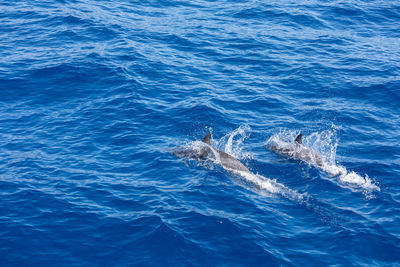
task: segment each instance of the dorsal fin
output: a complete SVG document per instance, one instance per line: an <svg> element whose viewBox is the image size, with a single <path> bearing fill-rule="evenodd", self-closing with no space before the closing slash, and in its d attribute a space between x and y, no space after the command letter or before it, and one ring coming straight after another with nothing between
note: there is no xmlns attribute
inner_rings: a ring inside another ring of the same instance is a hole
<svg viewBox="0 0 400 267"><path fill-rule="evenodd" d="M296 142L300 144L302 144L302 137L303 135L301 133L296 137L295 142Z"/></svg>
<svg viewBox="0 0 400 267"><path fill-rule="evenodd" d="M210 141L211 137L211 134L207 134L203 139L203 142L209 145L211 145Z"/></svg>

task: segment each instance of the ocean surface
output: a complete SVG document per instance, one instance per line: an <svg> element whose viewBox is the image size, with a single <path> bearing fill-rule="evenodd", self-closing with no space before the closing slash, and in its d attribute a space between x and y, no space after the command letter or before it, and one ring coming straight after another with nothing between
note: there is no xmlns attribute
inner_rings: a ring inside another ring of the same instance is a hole
<svg viewBox="0 0 400 267"><path fill-rule="evenodd" d="M99 0L7 1L0 2L0 266L395 266L400 264L400 2L355 0L343 1L231 1L183 0L103 1ZM242 173L226 170L216 158L197 159L174 156L176 149L194 150L205 144L200 141L210 132L212 147L228 153L244 164L251 172ZM282 155L273 150L273 146L293 146L295 137L302 132L304 147L311 149L324 163Z"/></svg>

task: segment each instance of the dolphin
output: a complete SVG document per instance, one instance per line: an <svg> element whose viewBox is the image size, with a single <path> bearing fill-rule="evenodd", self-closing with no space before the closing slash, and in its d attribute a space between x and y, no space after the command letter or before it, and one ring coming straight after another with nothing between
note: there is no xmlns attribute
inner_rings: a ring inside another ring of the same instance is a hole
<svg viewBox="0 0 400 267"><path fill-rule="evenodd" d="M317 152L303 144L302 139L303 135L300 133L293 142L275 142L272 144L266 145L269 149L282 156L291 158L303 161L310 164L323 169L326 164L325 160L320 156Z"/></svg>
<svg viewBox="0 0 400 267"><path fill-rule="evenodd" d="M337 165L334 163L329 163L319 154L314 150L302 143L302 139L303 135L300 133L293 142L288 142L280 140L268 143L267 148L282 156L291 158L305 162L325 172L331 177L338 176L338 180L341 182L350 184L364 188L364 189L380 191L380 188L372 182L368 175L363 177L353 171L349 171L343 166Z"/></svg>
<svg viewBox="0 0 400 267"><path fill-rule="evenodd" d="M248 173L252 173L242 163L232 156L227 153L212 147L210 142L211 138L211 134L208 134L203 138L202 143L199 147L189 149L181 148L171 153L179 157L200 160L204 160L208 158L213 159L219 159L222 166L225 170L234 171L239 171Z"/></svg>

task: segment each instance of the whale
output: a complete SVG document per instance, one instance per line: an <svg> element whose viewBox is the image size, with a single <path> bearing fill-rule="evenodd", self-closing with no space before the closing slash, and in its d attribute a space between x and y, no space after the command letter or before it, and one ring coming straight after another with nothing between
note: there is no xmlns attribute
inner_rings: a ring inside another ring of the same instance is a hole
<svg viewBox="0 0 400 267"><path fill-rule="evenodd" d="M293 142L285 142L281 141L266 145L268 146L266 147L281 156L290 158L302 161L308 163L317 167L322 168L327 165L324 159L314 150L302 143L302 139L303 135L300 133L294 140Z"/></svg>
<svg viewBox="0 0 400 267"><path fill-rule="evenodd" d="M226 170L231 171L238 171L247 173L251 173L247 167L242 164L239 160L225 152L212 147L211 142L211 134L207 134L203 139L200 145L193 148L179 148L171 153L181 158L200 160L213 159L220 163L222 167ZM186 166L188 165L184 162Z"/></svg>

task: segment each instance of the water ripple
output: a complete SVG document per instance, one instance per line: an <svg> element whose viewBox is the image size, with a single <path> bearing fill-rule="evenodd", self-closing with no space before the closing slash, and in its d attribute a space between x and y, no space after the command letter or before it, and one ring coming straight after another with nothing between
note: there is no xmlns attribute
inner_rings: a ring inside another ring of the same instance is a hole
<svg viewBox="0 0 400 267"><path fill-rule="evenodd" d="M55 1L8 2L0 3L0 246L1 263L6 266L31 265L146 265L396 265L400 259L400 232L398 227L400 206L399 177L400 71L400 4L395 1L269 1L177 1L161 0L108 2L104 1L59 0ZM280 157L265 148L265 141L282 131L314 136L318 133L331 133L330 146L336 152L332 163L373 182L380 190L372 193L346 184L310 164ZM252 178L283 186L285 192L276 194L251 187L251 183L238 179L213 163L189 162L187 167L170 153L172 149L201 139L211 131L216 148L232 153L255 174Z"/></svg>

